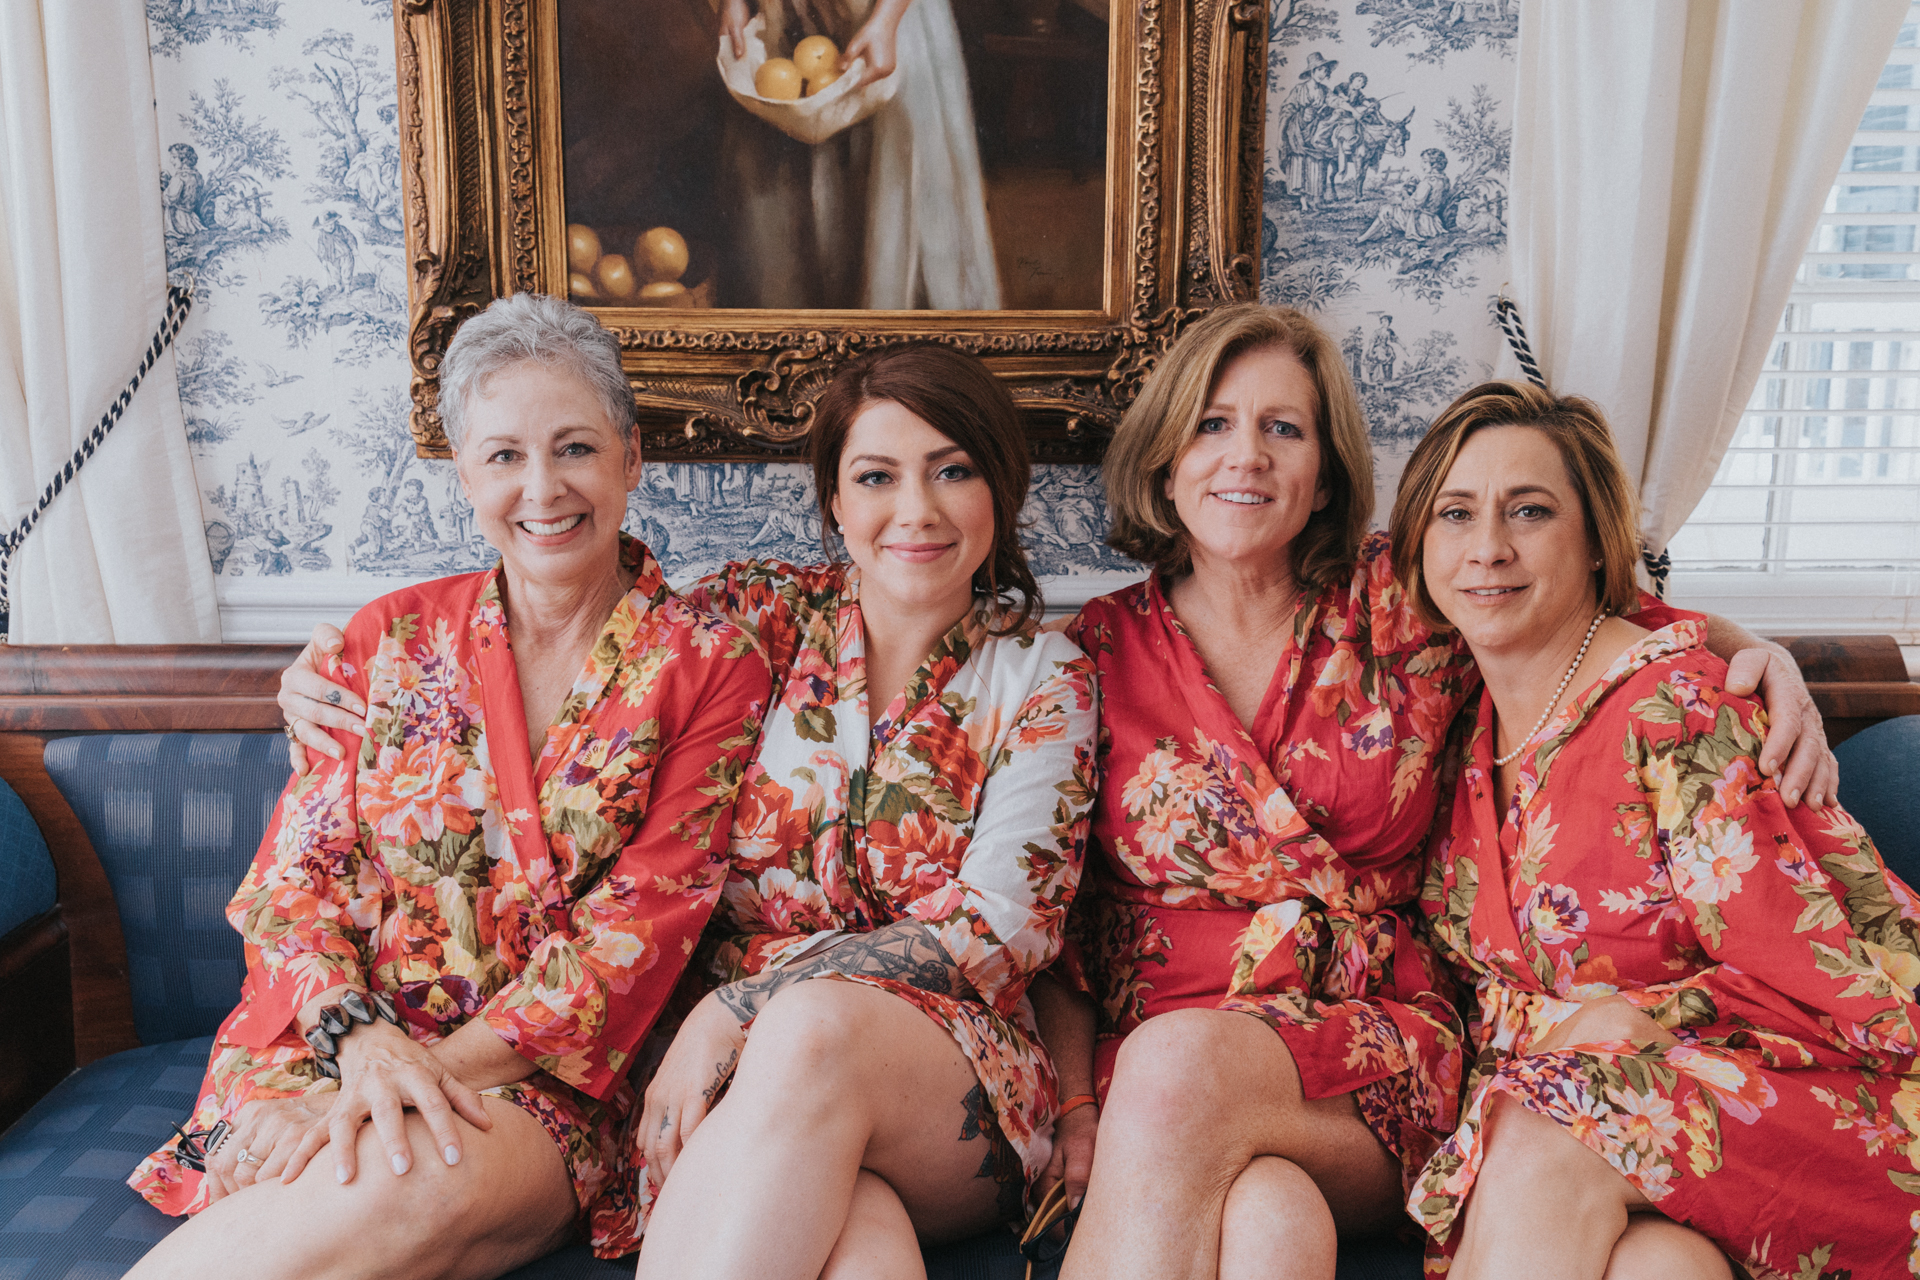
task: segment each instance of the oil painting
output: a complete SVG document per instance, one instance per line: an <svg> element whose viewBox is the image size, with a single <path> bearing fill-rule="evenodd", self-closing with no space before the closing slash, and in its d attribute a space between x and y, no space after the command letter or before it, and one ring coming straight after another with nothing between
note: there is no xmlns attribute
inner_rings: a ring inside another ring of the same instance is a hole
<svg viewBox="0 0 1920 1280"><path fill-rule="evenodd" d="M562 0L558 8L559 71L569 291L577 301L605 306L893 311L1100 310L1104 301L1109 40L1107 0Z"/></svg>

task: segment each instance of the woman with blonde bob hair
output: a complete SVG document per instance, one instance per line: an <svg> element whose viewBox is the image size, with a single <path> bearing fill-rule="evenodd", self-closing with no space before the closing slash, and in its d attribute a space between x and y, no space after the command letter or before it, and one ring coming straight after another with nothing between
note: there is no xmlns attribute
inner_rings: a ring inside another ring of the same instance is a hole
<svg viewBox="0 0 1920 1280"><path fill-rule="evenodd" d="M1634 619L1634 499L1602 415L1592 402L1506 382L1472 389L1436 420L1405 471L1391 523L1395 567L1419 613L1467 643L1485 683L1422 903L1443 954L1477 982L1479 1007L1465 1118L1416 1178L1409 1208L1434 1239L1429 1259L1457 1280L1511 1275L1729 1277L1728 1254L1754 1276L1891 1274L1911 1252L1920 1191L1911 1174L1920 1019L1910 987L1920 980L1920 903L1886 868L1863 829L1839 807L1791 809L1758 765L1766 723L1761 703L1728 690L1727 664L1708 651L1701 621Z"/></svg>
<svg viewBox="0 0 1920 1280"><path fill-rule="evenodd" d="M1069 629L1096 664L1107 699L1086 877L1075 911L1080 971L1064 981L1093 997L1076 1021L1036 994L1066 1100L1051 1171L1086 1196L1063 1276L1333 1276L1337 1237L1383 1230L1398 1221L1405 1183L1456 1126L1464 1035L1445 968L1411 926L1438 794L1439 744L1478 680L1465 648L1422 621L1394 576L1386 538L1369 534L1373 470L1355 389L1334 345L1309 317L1283 308L1235 303L1204 316L1168 351L1118 430L1105 463L1115 546L1156 566L1148 581L1088 604ZM1095 1093L1105 1111L1074 1103Z"/></svg>

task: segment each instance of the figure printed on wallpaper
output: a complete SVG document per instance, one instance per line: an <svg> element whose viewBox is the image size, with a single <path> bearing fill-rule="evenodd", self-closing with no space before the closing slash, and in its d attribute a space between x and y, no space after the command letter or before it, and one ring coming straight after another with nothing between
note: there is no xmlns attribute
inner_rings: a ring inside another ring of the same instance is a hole
<svg viewBox="0 0 1920 1280"><path fill-rule="evenodd" d="M425 495L424 482L415 476L405 480L397 506L398 517L395 522L395 535L414 547L437 548L441 542L434 525L429 502Z"/></svg>
<svg viewBox="0 0 1920 1280"><path fill-rule="evenodd" d="M1405 183L1398 199L1381 207L1371 225L1357 240L1362 243L1397 233L1415 240L1428 240L1443 234L1447 230L1440 217L1447 206L1451 188L1446 172L1449 162L1445 152L1437 148L1430 148L1421 152L1422 171L1418 178Z"/></svg>
<svg viewBox="0 0 1920 1280"><path fill-rule="evenodd" d="M284 220L272 216L266 183L289 176L288 149L279 132L245 114L241 98L225 79L217 79L211 96L189 93L190 111L176 117L186 138L169 143L166 150L170 167L160 174L168 267L175 276L190 275L201 286L227 287L239 282L230 261L236 255L286 241L289 232Z"/></svg>
<svg viewBox="0 0 1920 1280"><path fill-rule="evenodd" d="M1090 465L1036 465L1023 516L1028 528L1025 537L1029 559L1037 573L1049 574L1145 572L1143 567L1105 544L1108 522L1099 469Z"/></svg>
<svg viewBox="0 0 1920 1280"><path fill-rule="evenodd" d="M193 236L203 232L214 222L212 204L204 178L199 171L197 151L190 145L176 142L168 147L168 154L176 167L172 174L162 173L162 182L168 229L180 236Z"/></svg>
<svg viewBox="0 0 1920 1280"><path fill-rule="evenodd" d="M1378 317L1378 325L1368 344L1366 364L1366 381L1378 383L1388 383L1393 380L1396 364L1402 353L1402 349L1392 325L1393 316L1383 313Z"/></svg>
<svg viewBox="0 0 1920 1280"><path fill-rule="evenodd" d="M638 5L634 0L572 0L559 11L565 216L579 254L571 258L574 298L589 305L898 310L1079 309L1101 306L1106 199L1107 5L1092 0L1028 14L1029 6L934 0L718 0L713 4ZM862 90L876 78L898 87L876 113L814 144L799 141L736 103L722 79L718 61L747 57L750 24L770 58L791 58L802 39L822 37L834 45L841 82ZM670 230L680 247L665 262L641 240Z"/></svg>
<svg viewBox="0 0 1920 1280"><path fill-rule="evenodd" d="M384 555L389 526L386 510L386 495L383 488L376 486L368 490L368 502L362 513L359 532L348 548L348 559L357 569L366 563L379 560Z"/></svg>
<svg viewBox="0 0 1920 1280"><path fill-rule="evenodd" d="M764 545L803 545L815 547L820 546L821 530L817 504L813 500L811 486L801 476L782 473L773 476L762 492L757 506L765 508L766 518L745 544L748 548L758 548Z"/></svg>
<svg viewBox="0 0 1920 1280"><path fill-rule="evenodd" d="M344 293L352 287L355 271L355 257L359 242L356 236L341 220L337 211L329 210L321 217L315 219L313 225L319 232L316 242L316 250L336 289Z"/></svg>
<svg viewBox="0 0 1920 1280"><path fill-rule="evenodd" d="M1315 209L1327 198L1332 158L1329 139L1321 135L1322 122L1329 116L1330 82L1339 61L1327 59L1317 51L1311 51L1280 113L1280 150L1283 184L1302 209Z"/></svg>
<svg viewBox="0 0 1920 1280"><path fill-rule="evenodd" d="M279 15L282 0L146 0L146 13L152 53L155 57L178 56L185 45L203 44L215 36L243 53L251 49L249 37L256 33L267 34L278 30L285 20Z"/></svg>

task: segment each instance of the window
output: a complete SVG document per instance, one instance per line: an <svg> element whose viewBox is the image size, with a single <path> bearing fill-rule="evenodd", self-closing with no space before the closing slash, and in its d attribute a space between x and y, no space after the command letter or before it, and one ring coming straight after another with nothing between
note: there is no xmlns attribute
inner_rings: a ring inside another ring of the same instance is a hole
<svg viewBox="0 0 1920 1280"><path fill-rule="evenodd" d="M1914 85L1920 50L1920 5L1903 27L1833 187L1747 410L1706 498L1671 543L1673 595L1678 602L1736 616L1765 630L1892 630L1908 645L1920 639L1920 378L1920 88Z"/></svg>

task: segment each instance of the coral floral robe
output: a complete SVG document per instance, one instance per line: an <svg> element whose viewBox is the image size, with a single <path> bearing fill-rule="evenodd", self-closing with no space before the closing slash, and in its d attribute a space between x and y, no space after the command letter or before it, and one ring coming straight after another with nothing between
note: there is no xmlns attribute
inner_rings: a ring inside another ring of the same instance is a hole
<svg viewBox="0 0 1920 1280"><path fill-rule="evenodd" d="M1492 783L1492 700L1484 699L1423 901L1440 947L1479 979L1474 1063L1463 1122L1418 1178L1409 1207L1439 1242L1448 1242L1480 1168L1482 1124L1496 1092L1559 1123L1607 1160L1666 1215L1705 1234L1758 1277L1920 1276L1920 1018L1910 986L1920 979L1919 909L1911 890L1888 872L1863 829L1839 807L1788 809L1754 765L1766 728L1759 704L1724 691L1725 664L1704 651L1699 624L1684 621L1640 640L1534 738L1518 763L1517 794L1504 806ZM1617 1041L1547 1052L1528 1051L1586 1001L1618 993L1678 1036L1678 1047ZM1428 1266L1444 1271L1446 1247L1432 1246Z"/></svg>
<svg viewBox="0 0 1920 1280"><path fill-rule="evenodd" d="M1080 961L1102 1013L1095 1077L1104 1097L1121 1039L1149 1017L1190 1006L1236 1010L1265 1019L1287 1043L1309 1098L1353 1092L1361 1115L1411 1176L1457 1121L1463 1034L1448 973L1412 927L1448 726L1479 680L1465 649L1419 623L1393 575L1385 537L1368 537L1351 578L1331 583L1300 611L1249 733L1208 676L1199 651L1165 599L1158 577L1089 603L1069 629L1096 663L1106 702L1087 888L1074 922Z"/></svg>
<svg viewBox="0 0 1920 1280"><path fill-rule="evenodd" d="M950 1033L971 1061L999 1126L1031 1177L1044 1166L1058 1093L1053 1067L1036 1033L1025 987L1059 953L1066 910L1078 884L1092 785L1097 712L1092 666L1069 640L1033 627L990 639L971 618L956 625L878 718L869 709L856 570L746 561L728 566L690 591L691 597L756 636L772 660L777 697L735 810L728 876L712 933L720 938L713 975L726 982L780 967L824 934L918 920L939 941L976 994L963 1000L878 977L858 979L909 1000Z"/></svg>
<svg viewBox="0 0 1920 1280"><path fill-rule="evenodd" d="M534 761L496 570L424 583L376 600L353 618L332 677L366 699L366 736L337 735L347 754L292 780L227 914L246 940L247 976L240 1005L221 1027L191 1127L204 1130L252 1100L334 1090L298 1033L294 1015L316 994L342 983L391 993L411 1037L430 1046L477 1016L537 1068L524 1080L492 1090L536 1116L561 1147L597 1252L612 1258L632 1247L639 1216L629 1123L637 1111L627 1069L680 975L719 894L726 829L770 685L765 664L737 629L675 596L641 543L622 538L622 564L638 578L613 611ZM147 1199L171 1214L204 1208L201 1176L177 1164L170 1145L146 1159L129 1181Z"/></svg>

